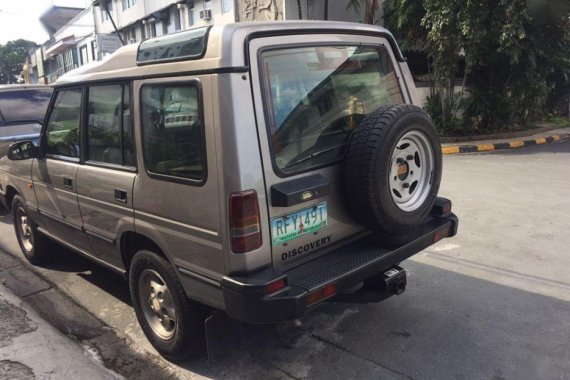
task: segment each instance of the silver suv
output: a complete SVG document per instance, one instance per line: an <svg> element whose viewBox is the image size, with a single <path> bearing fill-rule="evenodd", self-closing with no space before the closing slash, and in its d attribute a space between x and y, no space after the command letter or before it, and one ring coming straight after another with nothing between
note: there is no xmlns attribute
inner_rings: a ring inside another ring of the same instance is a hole
<svg viewBox="0 0 570 380"><path fill-rule="evenodd" d="M437 197L441 175L441 149L435 128L427 115L418 106L409 69L391 34L383 28L356 24L325 22L238 23L196 29L150 39L125 47L98 64L73 71L57 81L38 149L28 142L15 143L0 164L0 193L13 214L16 234L24 254L32 264L55 259L45 243L48 237L127 277L133 305L143 331L160 354L175 361L197 352L203 339L203 316L213 309L223 310L231 317L247 323L267 323L296 319L321 302L335 296L380 300L405 290L405 271L398 264L441 239L455 235L458 223L448 200Z"/></svg>

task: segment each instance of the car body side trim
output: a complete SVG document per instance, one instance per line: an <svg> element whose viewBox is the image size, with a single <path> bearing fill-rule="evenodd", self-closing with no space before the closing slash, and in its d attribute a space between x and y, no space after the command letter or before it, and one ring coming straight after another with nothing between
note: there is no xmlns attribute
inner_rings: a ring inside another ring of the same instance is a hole
<svg viewBox="0 0 570 380"><path fill-rule="evenodd" d="M41 227L38 227L38 231L49 238L67 247L98 264L100 264L122 275L126 274L125 270L109 263L87 252L76 247L70 243L55 236L51 234L47 231Z"/></svg>

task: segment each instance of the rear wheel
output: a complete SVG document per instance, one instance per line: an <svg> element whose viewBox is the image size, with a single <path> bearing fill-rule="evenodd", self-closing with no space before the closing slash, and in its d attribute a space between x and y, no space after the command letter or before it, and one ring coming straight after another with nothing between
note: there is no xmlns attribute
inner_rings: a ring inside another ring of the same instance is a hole
<svg viewBox="0 0 570 380"><path fill-rule="evenodd" d="M132 261L129 276L130 293L133 305L140 325L149 341L162 356L173 361L180 361L199 354L204 345L204 315L202 305L188 299L172 265L162 257L155 253L141 249L134 257Z"/></svg>
<svg viewBox="0 0 570 380"><path fill-rule="evenodd" d="M19 195L15 195L12 201L11 208L16 236L21 249L24 255L29 262L36 265L46 262L49 258L49 254L47 240L37 229L37 226L29 216L28 212L23 200Z"/></svg>
<svg viewBox="0 0 570 380"><path fill-rule="evenodd" d="M434 204L439 188L441 176L441 149L437 132L430 118L421 108L411 105L391 105L382 107L366 117L352 135L346 158L345 186L349 203L356 219L385 237L385 240L400 243L424 222Z"/></svg>

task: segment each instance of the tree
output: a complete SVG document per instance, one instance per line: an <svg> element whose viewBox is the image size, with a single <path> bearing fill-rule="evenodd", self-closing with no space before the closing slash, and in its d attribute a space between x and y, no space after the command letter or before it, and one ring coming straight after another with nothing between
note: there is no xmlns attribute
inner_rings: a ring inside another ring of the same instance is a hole
<svg viewBox="0 0 570 380"><path fill-rule="evenodd" d="M29 49L37 46L34 42L21 39L7 42L6 45L0 45L0 83L9 84L18 82L18 79L22 70L22 66L29 54Z"/></svg>
<svg viewBox="0 0 570 380"><path fill-rule="evenodd" d="M468 88L469 94L462 103L468 125L485 127L492 131L527 123L542 116L554 93L563 95L570 77L570 2L563 0L487 0L470 1L450 0L387 0L384 10L386 24L393 30L400 41L405 40L404 46L421 46L427 53L437 91L429 105L440 130L445 132L454 126L455 114L462 96L456 97L453 84L458 71L459 52L464 53L465 65L464 83Z"/></svg>
<svg viewBox="0 0 570 380"><path fill-rule="evenodd" d="M362 9L362 5L364 4L364 11L363 22L367 24L375 24L377 20L376 21L376 16L379 10L379 0L349 0L347 5L347 9L353 9L356 13L360 13Z"/></svg>

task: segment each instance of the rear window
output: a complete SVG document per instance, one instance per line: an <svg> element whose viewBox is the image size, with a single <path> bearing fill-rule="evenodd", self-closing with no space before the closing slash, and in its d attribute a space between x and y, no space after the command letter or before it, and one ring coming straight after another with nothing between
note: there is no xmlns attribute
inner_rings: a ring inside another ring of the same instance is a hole
<svg viewBox="0 0 570 380"><path fill-rule="evenodd" d="M50 87L45 89L31 89L8 91L0 92L0 110L5 122L9 123L13 122L32 121L36 121L43 122L49 101L53 90Z"/></svg>
<svg viewBox="0 0 570 380"><path fill-rule="evenodd" d="M261 54L264 87L266 94L269 122L270 143L276 169L283 174L294 174L330 164L342 158L351 132L359 123L365 115L384 105L404 103L401 92L387 49L381 47L353 46L333 46L298 47L265 51Z"/></svg>

